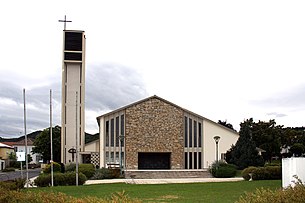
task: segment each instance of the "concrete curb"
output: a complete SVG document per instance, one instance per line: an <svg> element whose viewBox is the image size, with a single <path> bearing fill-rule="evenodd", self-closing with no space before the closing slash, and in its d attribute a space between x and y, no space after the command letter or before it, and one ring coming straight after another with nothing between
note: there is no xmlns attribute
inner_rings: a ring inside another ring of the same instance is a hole
<svg viewBox="0 0 305 203"><path fill-rule="evenodd" d="M115 179L95 180L87 180L84 185L99 184L119 183L134 184L162 184L181 183L196 183L215 182L232 182L245 180L243 178L239 177L237 178L191 178L171 179Z"/></svg>

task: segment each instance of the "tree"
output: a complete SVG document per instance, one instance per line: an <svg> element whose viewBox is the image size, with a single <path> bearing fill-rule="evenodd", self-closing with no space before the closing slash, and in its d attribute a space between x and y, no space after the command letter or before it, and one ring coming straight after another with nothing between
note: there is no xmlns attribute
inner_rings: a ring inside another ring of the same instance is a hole
<svg viewBox="0 0 305 203"><path fill-rule="evenodd" d="M239 134L240 136L235 146L233 145L229 151L227 153L227 157L229 157L225 160L229 163L236 165L239 169L243 169L248 167L249 166L263 166L264 162L263 158L259 155L254 142L252 139L253 118L247 120L240 124L240 130Z"/></svg>
<svg viewBox="0 0 305 203"><path fill-rule="evenodd" d="M227 123L226 119L225 121L218 120L218 124L219 124L228 128L231 129L236 132L236 130L234 129L232 124L228 123Z"/></svg>
<svg viewBox="0 0 305 203"><path fill-rule="evenodd" d="M35 146L32 151L34 152L32 153L38 153L42 154L42 157L44 161L45 162L49 160L51 160L51 155L50 150L51 152L50 137L50 128L47 128L41 132L40 135L37 136L34 142L34 146ZM56 162L60 162L61 160L61 128L60 126L56 126L52 128L53 148L53 160Z"/></svg>
<svg viewBox="0 0 305 203"><path fill-rule="evenodd" d="M302 156L303 152L304 154L305 149L304 145L301 143L296 143L292 145L290 149L290 150L292 154L293 152L294 156L298 157Z"/></svg>
<svg viewBox="0 0 305 203"><path fill-rule="evenodd" d="M255 143L256 147L258 147L264 150L263 156L265 160L271 162L273 156L280 156L280 150L282 145L281 143L283 131L282 126L276 124L275 120L271 119L273 120L269 120L269 122L260 121L256 123L255 122L253 123L252 134L252 138Z"/></svg>

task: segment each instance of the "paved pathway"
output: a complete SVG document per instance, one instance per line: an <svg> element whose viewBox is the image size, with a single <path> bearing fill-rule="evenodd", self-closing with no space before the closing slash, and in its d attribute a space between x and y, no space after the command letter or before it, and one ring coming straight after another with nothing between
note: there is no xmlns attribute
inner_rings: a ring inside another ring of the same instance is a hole
<svg viewBox="0 0 305 203"><path fill-rule="evenodd" d="M117 183L136 184L161 184L180 183L195 183L202 182L200 183L207 182L226 182L241 181L244 179L240 177L236 178L190 178L170 179L115 179L95 180L90 180L86 181L85 185L98 184Z"/></svg>

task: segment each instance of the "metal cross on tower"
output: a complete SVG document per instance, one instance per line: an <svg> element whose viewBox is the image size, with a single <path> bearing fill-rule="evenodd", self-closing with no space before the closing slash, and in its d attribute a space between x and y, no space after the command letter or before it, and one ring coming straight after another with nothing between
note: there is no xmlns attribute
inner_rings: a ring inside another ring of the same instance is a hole
<svg viewBox="0 0 305 203"><path fill-rule="evenodd" d="M66 24L67 22L71 22L73 21L66 20L66 16L65 14L64 20L58 20L58 22L64 22L64 30L66 30Z"/></svg>

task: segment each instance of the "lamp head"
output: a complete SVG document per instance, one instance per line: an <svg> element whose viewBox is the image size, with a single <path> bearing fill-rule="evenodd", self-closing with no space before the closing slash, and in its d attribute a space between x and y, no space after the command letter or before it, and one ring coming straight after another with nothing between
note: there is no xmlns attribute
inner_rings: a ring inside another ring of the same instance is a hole
<svg viewBox="0 0 305 203"><path fill-rule="evenodd" d="M217 145L218 141L219 143L220 137L220 136L214 136L214 139Z"/></svg>

